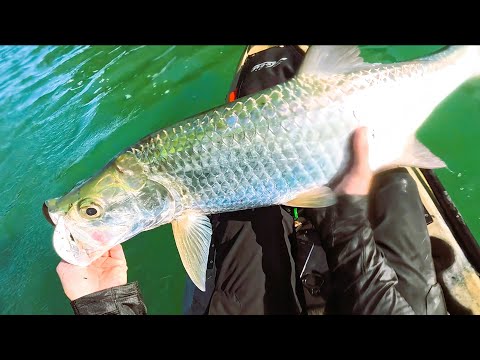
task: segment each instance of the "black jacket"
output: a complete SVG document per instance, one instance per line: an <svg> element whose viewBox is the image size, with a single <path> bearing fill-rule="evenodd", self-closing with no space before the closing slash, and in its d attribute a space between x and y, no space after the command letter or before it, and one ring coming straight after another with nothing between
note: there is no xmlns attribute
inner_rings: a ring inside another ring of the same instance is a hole
<svg viewBox="0 0 480 360"><path fill-rule="evenodd" d="M309 216L314 226L322 222L318 227L331 271L333 291L329 303L333 305L330 312L346 314L415 314L413 309L395 287L398 281L396 273L388 264L382 252L376 247L371 226L368 220L368 200L366 196L350 196L344 195L338 197L338 203L327 210L326 215L316 221L314 210ZM137 282L124 285L90 294L71 302L75 314L84 315L99 314L137 314L146 315L146 309ZM433 300L430 304L427 297L427 313L434 314L445 314L445 308L437 306Z"/></svg>
<svg viewBox="0 0 480 360"><path fill-rule="evenodd" d="M147 310L137 282L133 282L128 284L111 288L93 293L82 297L71 302L71 305L76 315L146 315Z"/></svg>
<svg viewBox="0 0 480 360"><path fill-rule="evenodd" d="M368 196L350 196L344 195L338 197L336 205L328 209L325 215L315 210L309 212L307 216L320 233L322 244L326 254L331 276L332 291L327 304L328 313L345 314L363 314L367 315L378 314L384 315L403 314L414 314L413 309L395 288L398 281L396 273L388 264L383 254L374 241L374 234L368 218ZM321 219L316 218L316 214L321 215Z"/></svg>

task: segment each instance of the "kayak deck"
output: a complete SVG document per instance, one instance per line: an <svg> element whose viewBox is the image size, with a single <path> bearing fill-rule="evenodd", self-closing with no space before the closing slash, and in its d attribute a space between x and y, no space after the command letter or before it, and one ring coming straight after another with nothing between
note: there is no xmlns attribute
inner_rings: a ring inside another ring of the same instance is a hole
<svg viewBox="0 0 480 360"><path fill-rule="evenodd" d="M432 244L432 254L437 275L437 279L443 289L448 311L453 314L480 314L480 279L477 273L466 257L457 240L439 210L439 205L433 192L425 177L418 168L408 168L409 173L416 181L422 203L434 221L427 225Z"/></svg>

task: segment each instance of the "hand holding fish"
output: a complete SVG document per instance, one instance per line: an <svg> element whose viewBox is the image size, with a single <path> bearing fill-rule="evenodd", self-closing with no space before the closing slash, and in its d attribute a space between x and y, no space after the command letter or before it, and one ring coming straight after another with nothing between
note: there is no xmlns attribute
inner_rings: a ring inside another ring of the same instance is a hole
<svg viewBox="0 0 480 360"><path fill-rule="evenodd" d="M61 281L64 291L68 298L72 301L89 294L109 288L126 284L127 282L127 266L125 257L121 244L115 246L88 266L84 267L70 264L62 260L58 265L56 269Z"/></svg>

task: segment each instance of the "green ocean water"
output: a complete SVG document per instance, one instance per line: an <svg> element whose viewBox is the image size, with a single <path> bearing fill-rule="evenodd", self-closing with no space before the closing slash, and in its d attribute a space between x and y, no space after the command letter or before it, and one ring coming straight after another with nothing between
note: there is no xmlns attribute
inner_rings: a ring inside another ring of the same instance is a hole
<svg viewBox="0 0 480 360"><path fill-rule="evenodd" d="M223 103L244 47L240 46L0 46L0 296L0 314L72 314L70 306L54 270L59 261L51 243L53 229L42 216L41 207L46 199L63 195L82 179L92 176L120 151L153 131ZM449 168L437 172L476 238L480 239L480 172L476 145L480 130L480 81L472 80L462 86L442 103L419 131L419 139L448 164ZM182 309L185 274L172 237L170 224L141 234L125 243L124 247L129 267L129 280L139 280L150 314L180 314ZM368 62L391 62L411 59L438 50L442 46L362 46L362 54Z"/></svg>

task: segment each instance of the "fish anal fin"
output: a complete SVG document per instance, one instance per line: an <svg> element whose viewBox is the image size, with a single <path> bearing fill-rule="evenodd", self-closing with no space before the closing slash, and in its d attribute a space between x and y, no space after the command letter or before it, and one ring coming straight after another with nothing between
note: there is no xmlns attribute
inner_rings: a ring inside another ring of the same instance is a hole
<svg viewBox="0 0 480 360"><path fill-rule="evenodd" d="M324 186L322 187L315 187L310 189L303 192L298 193L295 197L283 203L285 205L293 207L310 208L317 208L326 207L332 205L336 203L336 197L333 191L328 187Z"/></svg>
<svg viewBox="0 0 480 360"><path fill-rule="evenodd" d="M423 144L413 136L411 136L408 141L400 157L394 161L393 166L407 166L428 169L444 168L446 166L445 162L435 155Z"/></svg>

